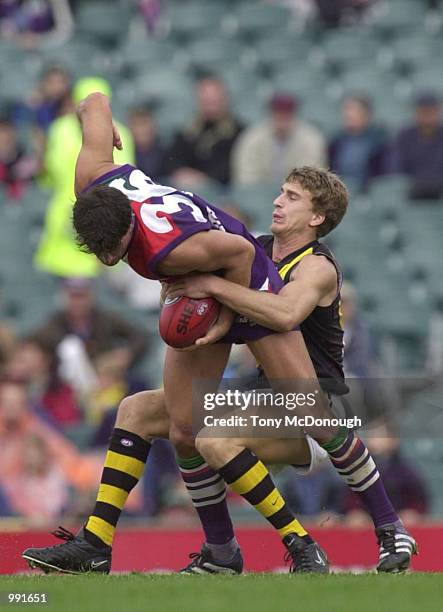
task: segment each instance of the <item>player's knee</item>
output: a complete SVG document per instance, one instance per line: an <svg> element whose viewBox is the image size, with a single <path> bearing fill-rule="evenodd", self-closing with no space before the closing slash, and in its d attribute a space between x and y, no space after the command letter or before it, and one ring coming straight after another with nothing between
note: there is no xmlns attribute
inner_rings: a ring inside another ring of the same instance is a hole
<svg viewBox="0 0 443 612"><path fill-rule="evenodd" d="M205 435L204 430L202 430L195 440L195 446L199 454L203 456L210 465L218 467L225 464L225 450L228 442L226 439L218 438L212 438Z"/></svg>
<svg viewBox="0 0 443 612"><path fill-rule="evenodd" d="M124 422L134 421L137 420L137 412L135 408L134 396L128 396L123 399L120 403L118 408L117 417L117 421Z"/></svg>
<svg viewBox="0 0 443 612"><path fill-rule="evenodd" d="M176 423L170 427L169 438L179 456L188 457L196 454L194 437L192 433L192 428L187 424Z"/></svg>
<svg viewBox="0 0 443 612"><path fill-rule="evenodd" d="M116 420L116 427L137 433L143 437L146 437L149 433L147 430L147 423L149 423L146 413L136 395L125 397L121 402L118 408Z"/></svg>
<svg viewBox="0 0 443 612"><path fill-rule="evenodd" d="M195 442L195 446L200 455L205 456L209 447L208 440L208 438L204 437L203 436L202 438L200 434L196 437Z"/></svg>

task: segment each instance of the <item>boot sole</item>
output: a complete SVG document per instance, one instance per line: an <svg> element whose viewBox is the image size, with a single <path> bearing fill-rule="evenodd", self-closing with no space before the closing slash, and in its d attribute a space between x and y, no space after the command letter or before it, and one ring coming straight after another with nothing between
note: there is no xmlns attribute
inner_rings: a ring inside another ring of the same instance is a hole
<svg viewBox="0 0 443 612"><path fill-rule="evenodd" d="M101 573L105 574L109 573L109 570L101 572L92 570L84 571L77 571L67 570L53 565L27 555L21 555L28 563L28 564L31 569L40 569L47 574L56 572L74 575L79 575L87 573Z"/></svg>

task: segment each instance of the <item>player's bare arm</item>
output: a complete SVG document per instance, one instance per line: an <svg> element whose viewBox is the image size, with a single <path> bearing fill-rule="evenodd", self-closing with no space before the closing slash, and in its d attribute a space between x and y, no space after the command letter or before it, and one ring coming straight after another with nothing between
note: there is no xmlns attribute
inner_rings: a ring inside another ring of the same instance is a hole
<svg viewBox="0 0 443 612"><path fill-rule="evenodd" d="M291 281L277 294L257 291L231 283L225 279L211 275L203 275L193 276L181 279L172 285L169 293L170 297L184 294L190 297L201 297L212 296L236 312L255 322L280 332L289 331L307 318L316 307L329 305L333 300L337 292L337 276L336 271L332 263L323 256L307 255L300 262L291 275Z"/></svg>
<svg viewBox="0 0 443 612"><path fill-rule="evenodd" d="M199 232L188 238L167 255L158 266L158 272L165 275L182 275L194 272L212 272L224 269L225 277L230 281L244 285L249 285L251 268L255 255L255 249L252 243L241 236L215 230L208 231Z"/></svg>
<svg viewBox="0 0 443 612"><path fill-rule="evenodd" d="M231 283L239 286L248 287L250 280L251 268L255 255L255 250L252 244L241 236L222 232L215 230L201 232L190 237L172 251L161 263L158 268L159 272L166 275L182 275L197 271L204 272L211 272L223 270L225 279ZM201 346L215 341L224 336L231 326L235 313L228 307L221 310L217 321L212 327L204 339L197 341L195 346Z"/></svg>
<svg viewBox="0 0 443 612"><path fill-rule="evenodd" d="M91 94L81 101L76 112L81 125L82 135L82 146L77 160L75 176L75 192L78 196L90 183L103 174L117 167L113 160L113 148L122 149L122 144L118 129L113 125L111 108L108 97L97 92Z"/></svg>

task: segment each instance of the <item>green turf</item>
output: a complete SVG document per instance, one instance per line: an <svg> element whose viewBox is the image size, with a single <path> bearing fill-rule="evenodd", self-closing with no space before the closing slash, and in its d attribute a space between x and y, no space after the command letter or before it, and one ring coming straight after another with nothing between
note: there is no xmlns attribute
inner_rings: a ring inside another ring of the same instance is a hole
<svg viewBox="0 0 443 612"><path fill-rule="evenodd" d="M48 604L23 605L11 604L1 605L0 609L30 609L48 612L197 612L270 612L288 611L313 612L443 612L443 574L415 574L394 576L360 575L303 576L275 575L249 575L238 577L204 577L192 576L131 574L104 576L63 576L59 575L13 576L0 576L1 604L5 603L5 592L48 592Z"/></svg>

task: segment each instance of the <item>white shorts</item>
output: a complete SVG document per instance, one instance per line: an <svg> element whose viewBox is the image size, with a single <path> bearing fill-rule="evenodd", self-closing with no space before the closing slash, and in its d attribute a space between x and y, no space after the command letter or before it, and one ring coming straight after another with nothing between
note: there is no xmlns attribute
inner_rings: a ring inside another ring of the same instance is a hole
<svg viewBox="0 0 443 612"><path fill-rule="evenodd" d="M317 467L328 458L328 453L313 439L308 435L306 435L306 439L310 450L311 460L309 466L298 466L293 464L292 466L299 475L307 475L313 471Z"/></svg>
<svg viewBox="0 0 443 612"><path fill-rule="evenodd" d="M298 466L295 464L291 464L290 468L293 468L298 475L303 476L309 475L309 474L328 458L327 452L313 439L308 435L305 435L310 451L311 456L309 465L303 466ZM266 464L266 466L272 475L276 476L287 467L287 464Z"/></svg>

